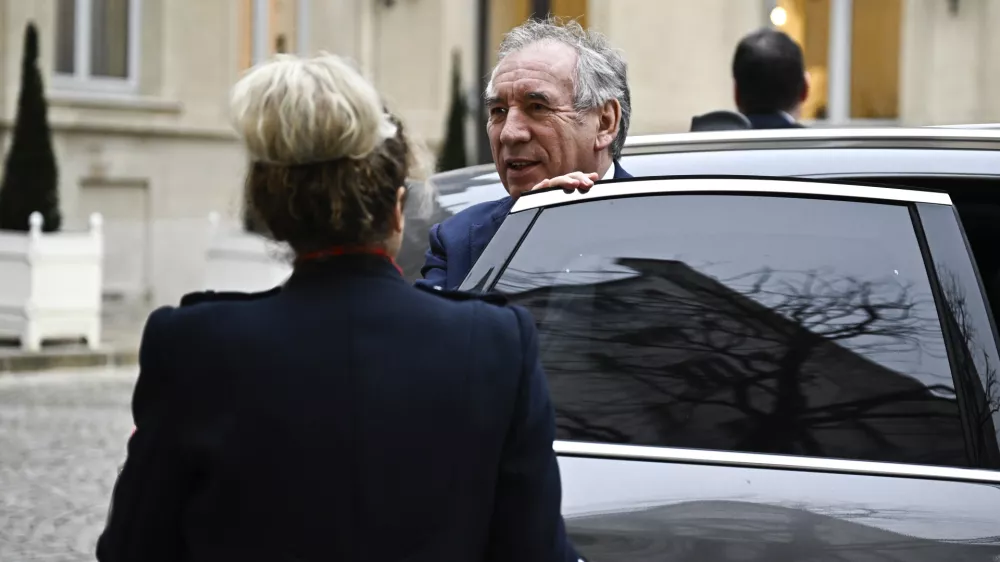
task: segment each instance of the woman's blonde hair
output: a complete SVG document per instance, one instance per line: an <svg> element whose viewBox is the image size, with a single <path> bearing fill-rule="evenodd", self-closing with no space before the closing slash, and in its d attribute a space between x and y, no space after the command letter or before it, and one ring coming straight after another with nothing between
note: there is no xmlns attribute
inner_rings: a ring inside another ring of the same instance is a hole
<svg viewBox="0 0 1000 562"><path fill-rule="evenodd" d="M231 100L232 121L251 159L243 198L253 220L265 228L275 240L288 243L300 254L332 245L355 244L377 244L385 240L394 221L397 189L405 184L415 156L399 120L386 111L378 91L349 64L335 55L323 54L309 59L283 54L250 70L233 88Z"/></svg>

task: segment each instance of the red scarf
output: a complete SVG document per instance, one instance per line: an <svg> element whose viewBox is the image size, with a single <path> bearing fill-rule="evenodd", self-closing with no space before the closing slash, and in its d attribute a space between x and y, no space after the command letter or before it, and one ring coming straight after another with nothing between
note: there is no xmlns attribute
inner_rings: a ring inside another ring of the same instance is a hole
<svg viewBox="0 0 1000 562"><path fill-rule="evenodd" d="M393 258L383 248L377 247L355 246L335 246L327 249L303 254L298 256L296 260L297 263L322 259L332 257L351 255L371 255L381 257L389 261L402 277L403 271Z"/></svg>

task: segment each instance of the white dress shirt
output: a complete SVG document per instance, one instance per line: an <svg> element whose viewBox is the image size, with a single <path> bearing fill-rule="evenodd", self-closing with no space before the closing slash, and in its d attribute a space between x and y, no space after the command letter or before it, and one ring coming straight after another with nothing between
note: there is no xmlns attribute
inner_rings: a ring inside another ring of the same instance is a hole
<svg viewBox="0 0 1000 562"><path fill-rule="evenodd" d="M601 179L603 181L614 179L615 165L613 161L612 164Z"/></svg>

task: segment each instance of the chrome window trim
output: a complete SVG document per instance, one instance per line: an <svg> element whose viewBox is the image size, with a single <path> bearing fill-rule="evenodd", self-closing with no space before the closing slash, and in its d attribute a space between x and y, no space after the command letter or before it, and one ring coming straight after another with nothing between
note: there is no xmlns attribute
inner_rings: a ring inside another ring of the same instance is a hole
<svg viewBox="0 0 1000 562"><path fill-rule="evenodd" d="M993 129L947 127L907 128L809 128L754 130L742 130L653 134L632 136L627 138L624 147L643 147L655 145L686 144L694 144L735 141L774 140L871 140L875 139L894 140L956 140L1000 142L1000 131Z"/></svg>
<svg viewBox="0 0 1000 562"><path fill-rule="evenodd" d="M510 213L515 213L531 209L625 196L689 193L697 193L813 195L850 199L858 199L953 205L948 193L858 185L853 185L774 179L708 178L666 179L634 180L595 185L586 194L575 191L570 193L557 189L529 194L518 198Z"/></svg>
<svg viewBox="0 0 1000 562"><path fill-rule="evenodd" d="M950 125L920 128L814 128L725 131L636 135L627 137L623 149L623 155L630 156L713 150L732 151L759 149L830 149L839 147L877 149L882 148L911 148L941 150L966 148L980 150L1000 149L1000 124L992 129ZM433 174L429 178L437 180L454 177L467 177L479 180L487 179L500 180L494 164L491 162Z"/></svg>
<svg viewBox="0 0 1000 562"><path fill-rule="evenodd" d="M799 128L795 129L749 130L643 135L628 137L623 148L623 155L665 154L679 152L720 151L770 149L898 148L947 150L954 149L994 150L1000 148L1000 131L992 129L950 128Z"/></svg>
<svg viewBox="0 0 1000 562"><path fill-rule="evenodd" d="M555 441L553 448L558 456L619 460L667 462L721 466L818 472L943 480L995 484L1000 484L1000 472L980 469L901 464L885 462L849 460L785 455L643 446L562 441Z"/></svg>

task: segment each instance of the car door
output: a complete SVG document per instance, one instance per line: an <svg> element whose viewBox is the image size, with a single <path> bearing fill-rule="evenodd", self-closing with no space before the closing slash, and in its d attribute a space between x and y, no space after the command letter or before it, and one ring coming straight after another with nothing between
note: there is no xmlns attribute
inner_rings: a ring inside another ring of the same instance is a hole
<svg viewBox="0 0 1000 562"><path fill-rule="evenodd" d="M591 561L998 560L1000 549L1000 461L996 340L972 263L948 195L940 193L786 180L691 179L650 180L595 186L588 195L545 192L523 197L462 287L496 290L532 312L539 326L540 348L556 410L564 512L570 534L579 551Z"/></svg>

